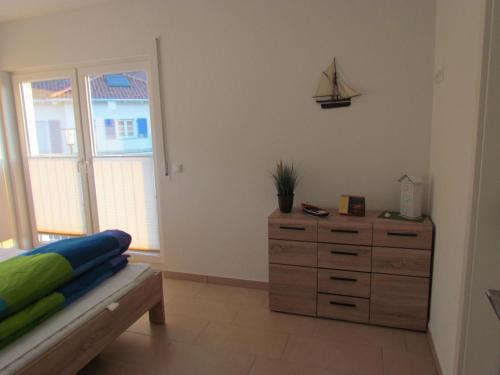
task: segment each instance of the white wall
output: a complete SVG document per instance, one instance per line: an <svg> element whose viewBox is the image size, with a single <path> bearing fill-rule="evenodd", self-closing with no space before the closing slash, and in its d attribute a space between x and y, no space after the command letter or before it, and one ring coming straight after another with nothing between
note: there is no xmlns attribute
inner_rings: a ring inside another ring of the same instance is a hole
<svg viewBox="0 0 500 375"><path fill-rule="evenodd" d="M498 319L485 295L486 289L500 289L500 230L500 197L498 193L500 189L500 171L497 164L500 159L500 129L498 125L500 121L500 108L498 104L500 97L500 0L494 0L493 25L490 43L491 47L487 79L486 102L484 121L484 129L482 133L482 153L480 173L475 245L472 255L472 262L471 283L468 300L469 306L466 323L463 375L472 374L497 375L500 370L500 324Z"/></svg>
<svg viewBox="0 0 500 375"><path fill-rule="evenodd" d="M444 81L435 85L434 91L431 140L430 177L432 184L431 213L436 226L436 234L430 322L429 326L444 375L457 374L460 332L464 300L464 286L467 263L475 173L476 150L480 104L481 71L482 65L485 10L485 0L470 1L466 0L438 0L436 12L435 70L444 68Z"/></svg>
<svg viewBox="0 0 500 375"><path fill-rule="evenodd" d="M395 0L307 1L162 0L130 1L126 0L72 12L0 25L0 70L17 70L27 67L61 64L150 53L154 35L161 35L163 86L165 94L168 151L170 163L184 163L184 173L165 179L161 188L166 246L166 268L172 270L267 281L267 216L276 206L276 197L269 174L278 158L294 159L304 176L295 198L334 207L341 193L364 194L370 209L397 209L399 196L396 179L406 172L426 179L428 173L432 90L434 1ZM348 109L321 110L312 99L321 72L330 62L334 54L349 83L364 94Z"/></svg>

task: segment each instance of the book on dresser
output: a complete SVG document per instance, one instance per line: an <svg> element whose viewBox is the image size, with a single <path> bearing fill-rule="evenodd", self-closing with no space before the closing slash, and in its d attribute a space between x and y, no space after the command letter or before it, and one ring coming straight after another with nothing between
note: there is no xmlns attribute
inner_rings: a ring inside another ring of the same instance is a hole
<svg viewBox="0 0 500 375"><path fill-rule="evenodd" d="M269 305L271 310L276 311L423 331L427 330L431 279L434 226L429 217L422 222L398 221L378 218L379 212L368 212L365 217L340 216L334 209L328 218L313 217L305 214L300 209L295 209L287 215L276 210L268 217L269 259Z"/></svg>

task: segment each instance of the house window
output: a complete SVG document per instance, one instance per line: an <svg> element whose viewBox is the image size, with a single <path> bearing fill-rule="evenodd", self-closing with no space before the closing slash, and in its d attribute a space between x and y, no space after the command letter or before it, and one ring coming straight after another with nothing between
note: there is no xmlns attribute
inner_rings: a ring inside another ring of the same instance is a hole
<svg viewBox="0 0 500 375"><path fill-rule="evenodd" d="M106 139L116 139L115 121L112 119L105 119L105 135Z"/></svg>
<svg viewBox="0 0 500 375"><path fill-rule="evenodd" d="M122 119L116 121L117 137L120 138L131 138L135 137L134 120L132 119Z"/></svg>

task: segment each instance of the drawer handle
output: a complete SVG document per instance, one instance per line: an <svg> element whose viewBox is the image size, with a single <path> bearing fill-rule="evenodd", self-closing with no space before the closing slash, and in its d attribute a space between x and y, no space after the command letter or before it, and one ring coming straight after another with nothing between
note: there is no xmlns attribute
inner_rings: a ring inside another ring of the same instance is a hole
<svg viewBox="0 0 500 375"><path fill-rule="evenodd" d="M331 232L336 233L354 234L358 234L359 232L358 230L342 229L331 229Z"/></svg>
<svg viewBox="0 0 500 375"><path fill-rule="evenodd" d="M303 227L286 226L280 226L280 229L288 230L303 231L306 229Z"/></svg>
<svg viewBox="0 0 500 375"><path fill-rule="evenodd" d="M334 276L330 276L330 279L332 280L345 281L352 282L356 282L359 280L352 278L338 277Z"/></svg>
<svg viewBox="0 0 500 375"><path fill-rule="evenodd" d="M410 237L417 237L418 235L417 233L405 232L387 232L387 235L390 236Z"/></svg>
<svg viewBox="0 0 500 375"><path fill-rule="evenodd" d="M331 250L330 253L333 254L344 255L353 256L357 256L360 254L356 253L349 252L343 251L339 251Z"/></svg>
<svg viewBox="0 0 500 375"><path fill-rule="evenodd" d="M354 308L358 306L356 304L340 302L332 301L328 302L332 305L337 305L341 306L350 307Z"/></svg>

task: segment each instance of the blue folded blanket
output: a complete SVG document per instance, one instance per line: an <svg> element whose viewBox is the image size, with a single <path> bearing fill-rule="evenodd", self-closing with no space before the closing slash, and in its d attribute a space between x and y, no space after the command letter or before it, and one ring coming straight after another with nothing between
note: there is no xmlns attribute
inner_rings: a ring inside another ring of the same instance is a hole
<svg viewBox="0 0 500 375"><path fill-rule="evenodd" d="M0 322L0 349L4 347L19 337L23 335L54 314L72 303L124 268L127 264L127 257L123 255L119 255L107 260L88 271L51 293L5 319Z"/></svg>
<svg viewBox="0 0 500 375"><path fill-rule="evenodd" d="M84 237L68 239L48 244L19 256L0 262L0 321L35 302L74 279L108 260L121 254L127 250L131 240L131 236L123 231L115 230L110 230Z"/></svg>

